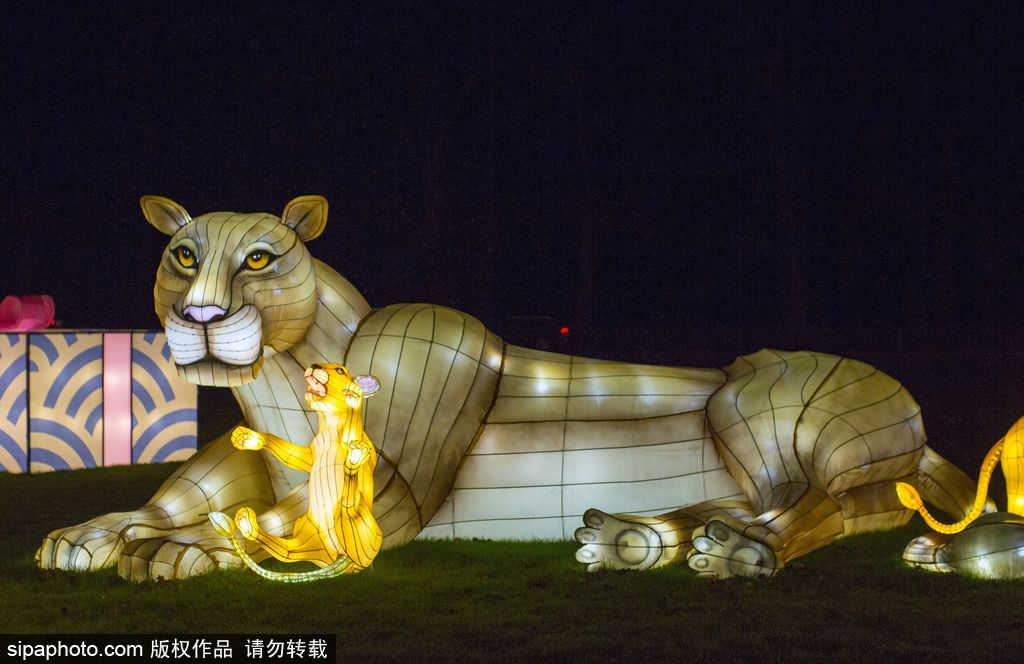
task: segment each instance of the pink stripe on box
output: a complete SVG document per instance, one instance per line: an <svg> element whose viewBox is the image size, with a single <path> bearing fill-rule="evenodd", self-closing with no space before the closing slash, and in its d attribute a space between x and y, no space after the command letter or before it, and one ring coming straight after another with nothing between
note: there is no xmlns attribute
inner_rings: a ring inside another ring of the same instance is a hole
<svg viewBox="0 0 1024 664"><path fill-rule="evenodd" d="M103 466L131 464L132 413L131 358L132 345L130 333L106 333L104 337L103 370L103 419L104 439Z"/></svg>

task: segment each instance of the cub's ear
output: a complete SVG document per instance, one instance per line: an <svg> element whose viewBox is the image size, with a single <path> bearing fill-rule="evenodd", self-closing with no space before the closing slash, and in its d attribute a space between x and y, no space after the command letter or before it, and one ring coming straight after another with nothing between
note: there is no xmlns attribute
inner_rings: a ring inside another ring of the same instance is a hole
<svg viewBox="0 0 1024 664"><path fill-rule="evenodd" d="M143 213L148 222L158 230L168 235L173 235L182 227L191 222L191 217L184 208L177 203L165 197L151 195L141 196L140 202Z"/></svg>
<svg viewBox="0 0 1024 664"><path fill-rule="evenodd" d="M295 198L287 204L281 216L282 223L286 224L295 231L304 243L316 238L321 234L326 225L328 209L328 202L324 197L317 195L308 195Z"/></svg>
<svg viewBox="0 0 1024 664"><path fill-rule="evenodd" d="M370 397L380 389L380 383L378 378L372 375L360 375L353 378L357 385L361 388L364 398Z"/></svg>

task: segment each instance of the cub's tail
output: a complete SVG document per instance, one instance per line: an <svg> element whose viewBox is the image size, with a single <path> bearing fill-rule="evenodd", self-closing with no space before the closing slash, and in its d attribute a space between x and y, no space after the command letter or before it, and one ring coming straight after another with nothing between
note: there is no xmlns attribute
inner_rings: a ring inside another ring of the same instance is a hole
<svg viewBox="0 0 1024 664"><path fill-rule="evenodd" d="M961 531L986 510L988 489L991 477L1002 453L1005 441L1004 437L994 445L984 459L973 501L970 500L969 480L963 472L926 446L917 476L925 495L924 499L912 485L897 481L896 491L900 501L907 508L916 510L933 530L940 533L953 534ZM926 500L953 515L962 514L963 518L952 524L944 524L936 520L923 504Z"/></svg>
<svg viewBox="0 0 1024 664"><path fill-rule="evenodd" d="M323 568L306 572L284 573L265 569L253 560L236 539L234 533L234 522L228 515L221 512L210 512L208 516L216 532L229 539L234 549L246 566L261 577L271 580L295 583L308 582L335 577L350 571L355 571L351 559L343 556Z"/></svg>

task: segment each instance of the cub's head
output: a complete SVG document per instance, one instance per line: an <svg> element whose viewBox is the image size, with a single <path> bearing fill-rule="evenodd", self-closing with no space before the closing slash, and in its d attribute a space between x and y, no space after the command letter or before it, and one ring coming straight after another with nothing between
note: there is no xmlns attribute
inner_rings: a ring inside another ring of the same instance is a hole
<svg viewBox="0 0 1024 664"><path fill-rule="evenodd" d="M323 412L336 413L348 410L358 410L365 400L377 392L380 387L379 379L372 375L352 376L344 366L337 364L313 364L304 374L307 387L305 398L311 409Z"/></svg>
<svg viewBox="0 0 1024 664"><path fill-rule="evenodd" d="M171 237L161 260L154 289L155 310L166 331L168 343L179 373L190 382L203 385L235 387L255 378L261 366L265 345L282 352L301 340L313 323L317 305L317 289L314 264L303 243L319 236L326 224L328 202L320 196L302 196L289 202L280 217L264 213L210 212L194 219L177 203L159 196L143 196L141 202L143 213L151 225Z"/></svg>

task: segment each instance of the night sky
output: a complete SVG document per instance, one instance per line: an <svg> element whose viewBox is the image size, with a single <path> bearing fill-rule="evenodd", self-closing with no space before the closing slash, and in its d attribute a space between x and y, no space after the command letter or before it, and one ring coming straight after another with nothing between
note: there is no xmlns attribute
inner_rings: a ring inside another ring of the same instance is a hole
<svg viewBox="0 0 1024 664"><path fill-rule="evenodd" d="M0 274L0 294L50 292L67 327L150 328L158 325L151 303L152 279L165 238L144 222L136 201L144 193L170 196L195 215L214 210L279 212L294 195L320 193L331 202L328 229L309 249L349 278L375 307L399 301L439 302L474 314L501 335L510 315L544 315L571 327L580 349L621 353L623 347L755 349L767 345L844 352L848 349L1022 348L1024 296L1020 287L1024 199L1024 12L1007 3L964 11L933 3L891 3L884 7L751 4L557 3L555 7L526 6L498 13L493 3L468 3L429 13L391 4L375 13L323 14L309 6L190 5L177 3L74 4L5 3L3 14L3 225L7 260Z"/></svg>

